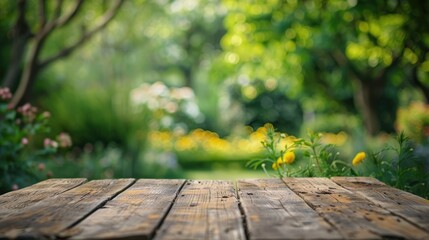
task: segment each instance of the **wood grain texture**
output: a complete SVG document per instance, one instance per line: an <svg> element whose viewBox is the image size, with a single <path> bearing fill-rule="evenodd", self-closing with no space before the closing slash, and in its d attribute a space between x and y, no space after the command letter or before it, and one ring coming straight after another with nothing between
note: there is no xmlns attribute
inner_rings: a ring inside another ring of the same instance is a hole
<svg viewBox="0 0 429 240"><path fill-rule="evenodd" d="M163 180L141 179L123 192L107 203L77 225L61 234L62 237L71 237L71 239L150 239L153 235L157 227L171 206L179 190L186 180Z"/></svg>
<svg viewBox="0 0 429 240"><path fill-rule="evenodd" d="M332 178L334 182L351 191L359 194L396 215L400 216L417 225L424 230L429 230L429 201L413 194L393 188L373 178L363 177L336 177Z"/></svg>
<svg viewBox="0 0 429 240"><path fill-rule="evenodd" d="M238 185L240 201L245 214L250 239L341 239L340 234L311 208L296 194L287 187L284 182L279 179L258 179L256 180L239 180Z"/></svg>
<svg viewBox="0 0 429 240"><path fill-rule="evenodd" d="M400 217L394 216L388 211L360 196L336 184L331 180L324 178L285 178L284 181L293 191L297 193L314 209L322 216L338 229L339 232L347 239L371 239L394 238L417 239L428 239L429 235L424 231Z"/></svg>
<svg viewBox="0 0 429 240"><path fill-rule="evenodd" d="M132 179L104 180L97 180L85 183L85 179L50 179L21 190L5 194L0 197L0 238L33 238L101 239L307 239L382 239L386 238L403 239L429 239L428 223L429 213L429 201L415 195L392 188L372 178L355 178L335 177L330 180L326 178L250 179L237 181L239 198L231 181L168 180L142 179L136 182Z"/></svg>
<svg viewBox="0 0 429 240"><path fill-rule="evenodd" d="M196 181L190 180L184 186L178 196L173 206L156 235L154 239L246 239L241 216L235 191L232 182L226 181Z"/></svg>
<svg viewBox="0 0 429 240"><path fill-rule="evenodd" d="M0 220L0 237L13 238L44 238L42 237L53 238L62 230L71 226L82 219L134 182L134 179L120 179L118 180L96 180L89 182L50 198L46 199L24 209L17 210L13 214L9 214L6 218Z"/></svg>
<svg viewBox="0 0 429 240"><path fill-rule="evenodd" d="M20 209L23 209L36 203L44 199L55 196L69 190L86 182L86 179L82 178L78 178L74 179L49 179L25 188L10 192L0 196L0 219L4 219L8 215Z"/></svg>

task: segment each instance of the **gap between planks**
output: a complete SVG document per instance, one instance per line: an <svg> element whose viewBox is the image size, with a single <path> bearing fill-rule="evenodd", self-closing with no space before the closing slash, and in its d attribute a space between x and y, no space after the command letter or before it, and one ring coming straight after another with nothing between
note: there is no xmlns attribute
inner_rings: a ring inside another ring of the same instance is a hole
<svg viewBox="0 0 429 240"><path fill-rule="evenodd" d="M89 216L79 223L63 232L61 236L73 239L149 239L153 238L155 232L160 226L183 185L186 180L167 180L145 179L140 179L105 204L102 208L98 208L93 214Z"/></svg>
<svg viewBox="0 0 429 240"><path fill-rule="evenodd" d="M250 239L250 234L248 226L248 221L247 223L245 211L242 203L240 193L239 195L239 190L238 181L240 180L236 180L235 182L234 180L234 185L235 193L237 197L238 202L238 206L241 214L243 229L244 227L244 235L245 239Z"/></svg>

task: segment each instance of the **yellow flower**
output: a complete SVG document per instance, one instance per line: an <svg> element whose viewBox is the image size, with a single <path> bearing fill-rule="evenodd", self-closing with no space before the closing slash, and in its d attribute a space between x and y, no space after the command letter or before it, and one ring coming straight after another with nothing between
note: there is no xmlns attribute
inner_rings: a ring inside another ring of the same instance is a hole
<svg viewBox="0 0 429 240"><path fill-rule="evenodd" d="M366 156L365 152L359 152L359 154L358 152L354 158L353 158L352 162L353 166L356 166L360 164L366 157Z"/></svg>
<svg viewBox="0 0 429 240"><path fill-rule="evenodd" d="M275 170L276 170L283 164L291 164L293 163L295 159L295 155L294 152L286 152L283 156L278 158L277 161L272 164L272 168Z"/></svg>
<svg viewBox="0 0 429 240"><path fill-rule="evenodd" d="M276 162L275 161L272 165L272 169L275 170L277 170L279 166L280 165Z"/></svg>
<svg viewBox="0 0 429 240"><path fill-rule="evenodd" d="M279 165L284 164L284 160L280 157L277 159L277 165Z"/></svg>
<svg viewBox="0 0 429 240"><path fill-rule="evenodd" d="M294 152L286 152L283 157L283 162L286 164L291 164L293 163L295 159L295 155Z"/></svg>

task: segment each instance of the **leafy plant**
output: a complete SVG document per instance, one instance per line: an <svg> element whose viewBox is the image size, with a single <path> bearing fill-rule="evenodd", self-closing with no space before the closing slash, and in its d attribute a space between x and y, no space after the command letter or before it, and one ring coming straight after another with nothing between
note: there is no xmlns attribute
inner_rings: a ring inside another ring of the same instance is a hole
<svg viewBox="0 0 429 240"><path fill-rule="evenodd" d="M284 133L276 132L272 125L266 123L266 139L261 142L264 148L265 156L248 162L247 166L255 168L261 167L268 176L287 177L320 177L343 176L371 176L376 178L391 186L428 198L429 194L428 182L429 180L429 174L425 172L423 159L415 154L413 143L403 132L395 137L395 144L386 146L382 150L369 153L369 161L364 161L367 157L366 152L358 152L351 162L345 161L339 158L340 154L337 150L335 145L321 142L322 134L318 133L309 133L308 138L297 138L293 136L288 136ZM267 169L268 163L272 170Z"/></svg>
<svg viewBox="0 0 429 240"><path fill-rule="evenodd" d="M267 135L266 140L261 142L265 150L265 157L252 160L247 163L247 166L255 168L261 166L267 175L271 175L266 168L268 163L274 171L274 175L278 177L288 177L292 176L311 177L322 176L326 177L335 176L358 175L351 165L338 159L339 154L336 150L334 144L326 144L321 141L322 134L316 133L309 133L307 138L298 138L282 133L276 132L272 125L266 123ZM295 159L299 160L295 164Z"/></svg>
<svg viewBox="0 0 429 240"><path fill-rule="evenodd" d="M372 164L367 171L369 175L375 177L389 185L408 191L427 198L429 197L429 190L428 186L429 174L425 172L424 162L422 158L415 154L415 147L413 142L403 132L395 137L395 144L387 146L381 150L370 155L370 164Z"/></svg>
<svg viewBox="0 0 429 240"><path fill-rule="evenodd" d="M39 113L37 108L28 103L15 109L10 107L9 102L12 96L8 88L0 88L0 179L0 192L3 192L15 189L39 180L43 177L49 177L53 174L47 170L44 162L47 156L56 152L58 147L67 147L71 145L71 139L66 133L62 133L57 137L57 141L47 138L42 141L36 136L49 132L48 121L50 116L49 112Z"/></svg>

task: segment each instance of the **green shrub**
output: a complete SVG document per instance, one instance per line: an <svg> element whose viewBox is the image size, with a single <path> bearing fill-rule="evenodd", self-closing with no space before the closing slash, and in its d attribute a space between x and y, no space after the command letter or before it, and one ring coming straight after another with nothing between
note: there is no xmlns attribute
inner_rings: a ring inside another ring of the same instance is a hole
<svg viewBox="0 0 429 240"><path fill-rule="evenodd" d="M255 168L261 167L269 176L286 177L321 177L344 176L372 176L394 187L405 190L424 197L429 198L429 175L425 170L425 159L424 154L421 154L423 145L417 145L402 133L393 138L393 142L391 145L388 140L382 149L365 152L361 151L357 153L353 159L344 159L335 145L324 142L320 133L311 133L305 138L299 138L275 131L273 126L266 124L266 138L262 143L265 155L261 158L254 159L248 162L248 166ZM416 145L419 148L418 155L415 150Z"/></svg>
<svg viewBox="0 0 429 240"><path fill-rule="evenodd" d="M12 96L8 88L0 88L0 184L0 192L4 192L20 188L52 175L52 172L46 170L45 162L48 160L48 156L56 152L58 147L69 147L71 144L71 139L67 134L63 133L58 136L56 141L46 137L42 142L40 136L49 132L48 119L50 115L48 112L38 113L37 108L28 103L15 109L8 106L8 102Z"/></svg>
<svg viewBox="0 0 429 240"><path fill-rule="evenodd" d="M414 102L408 106L398 109L396 125L397 130L405 132L409 137L418 143L428 142L429 136L429 105L425 104L421 102Z"/></svg>

